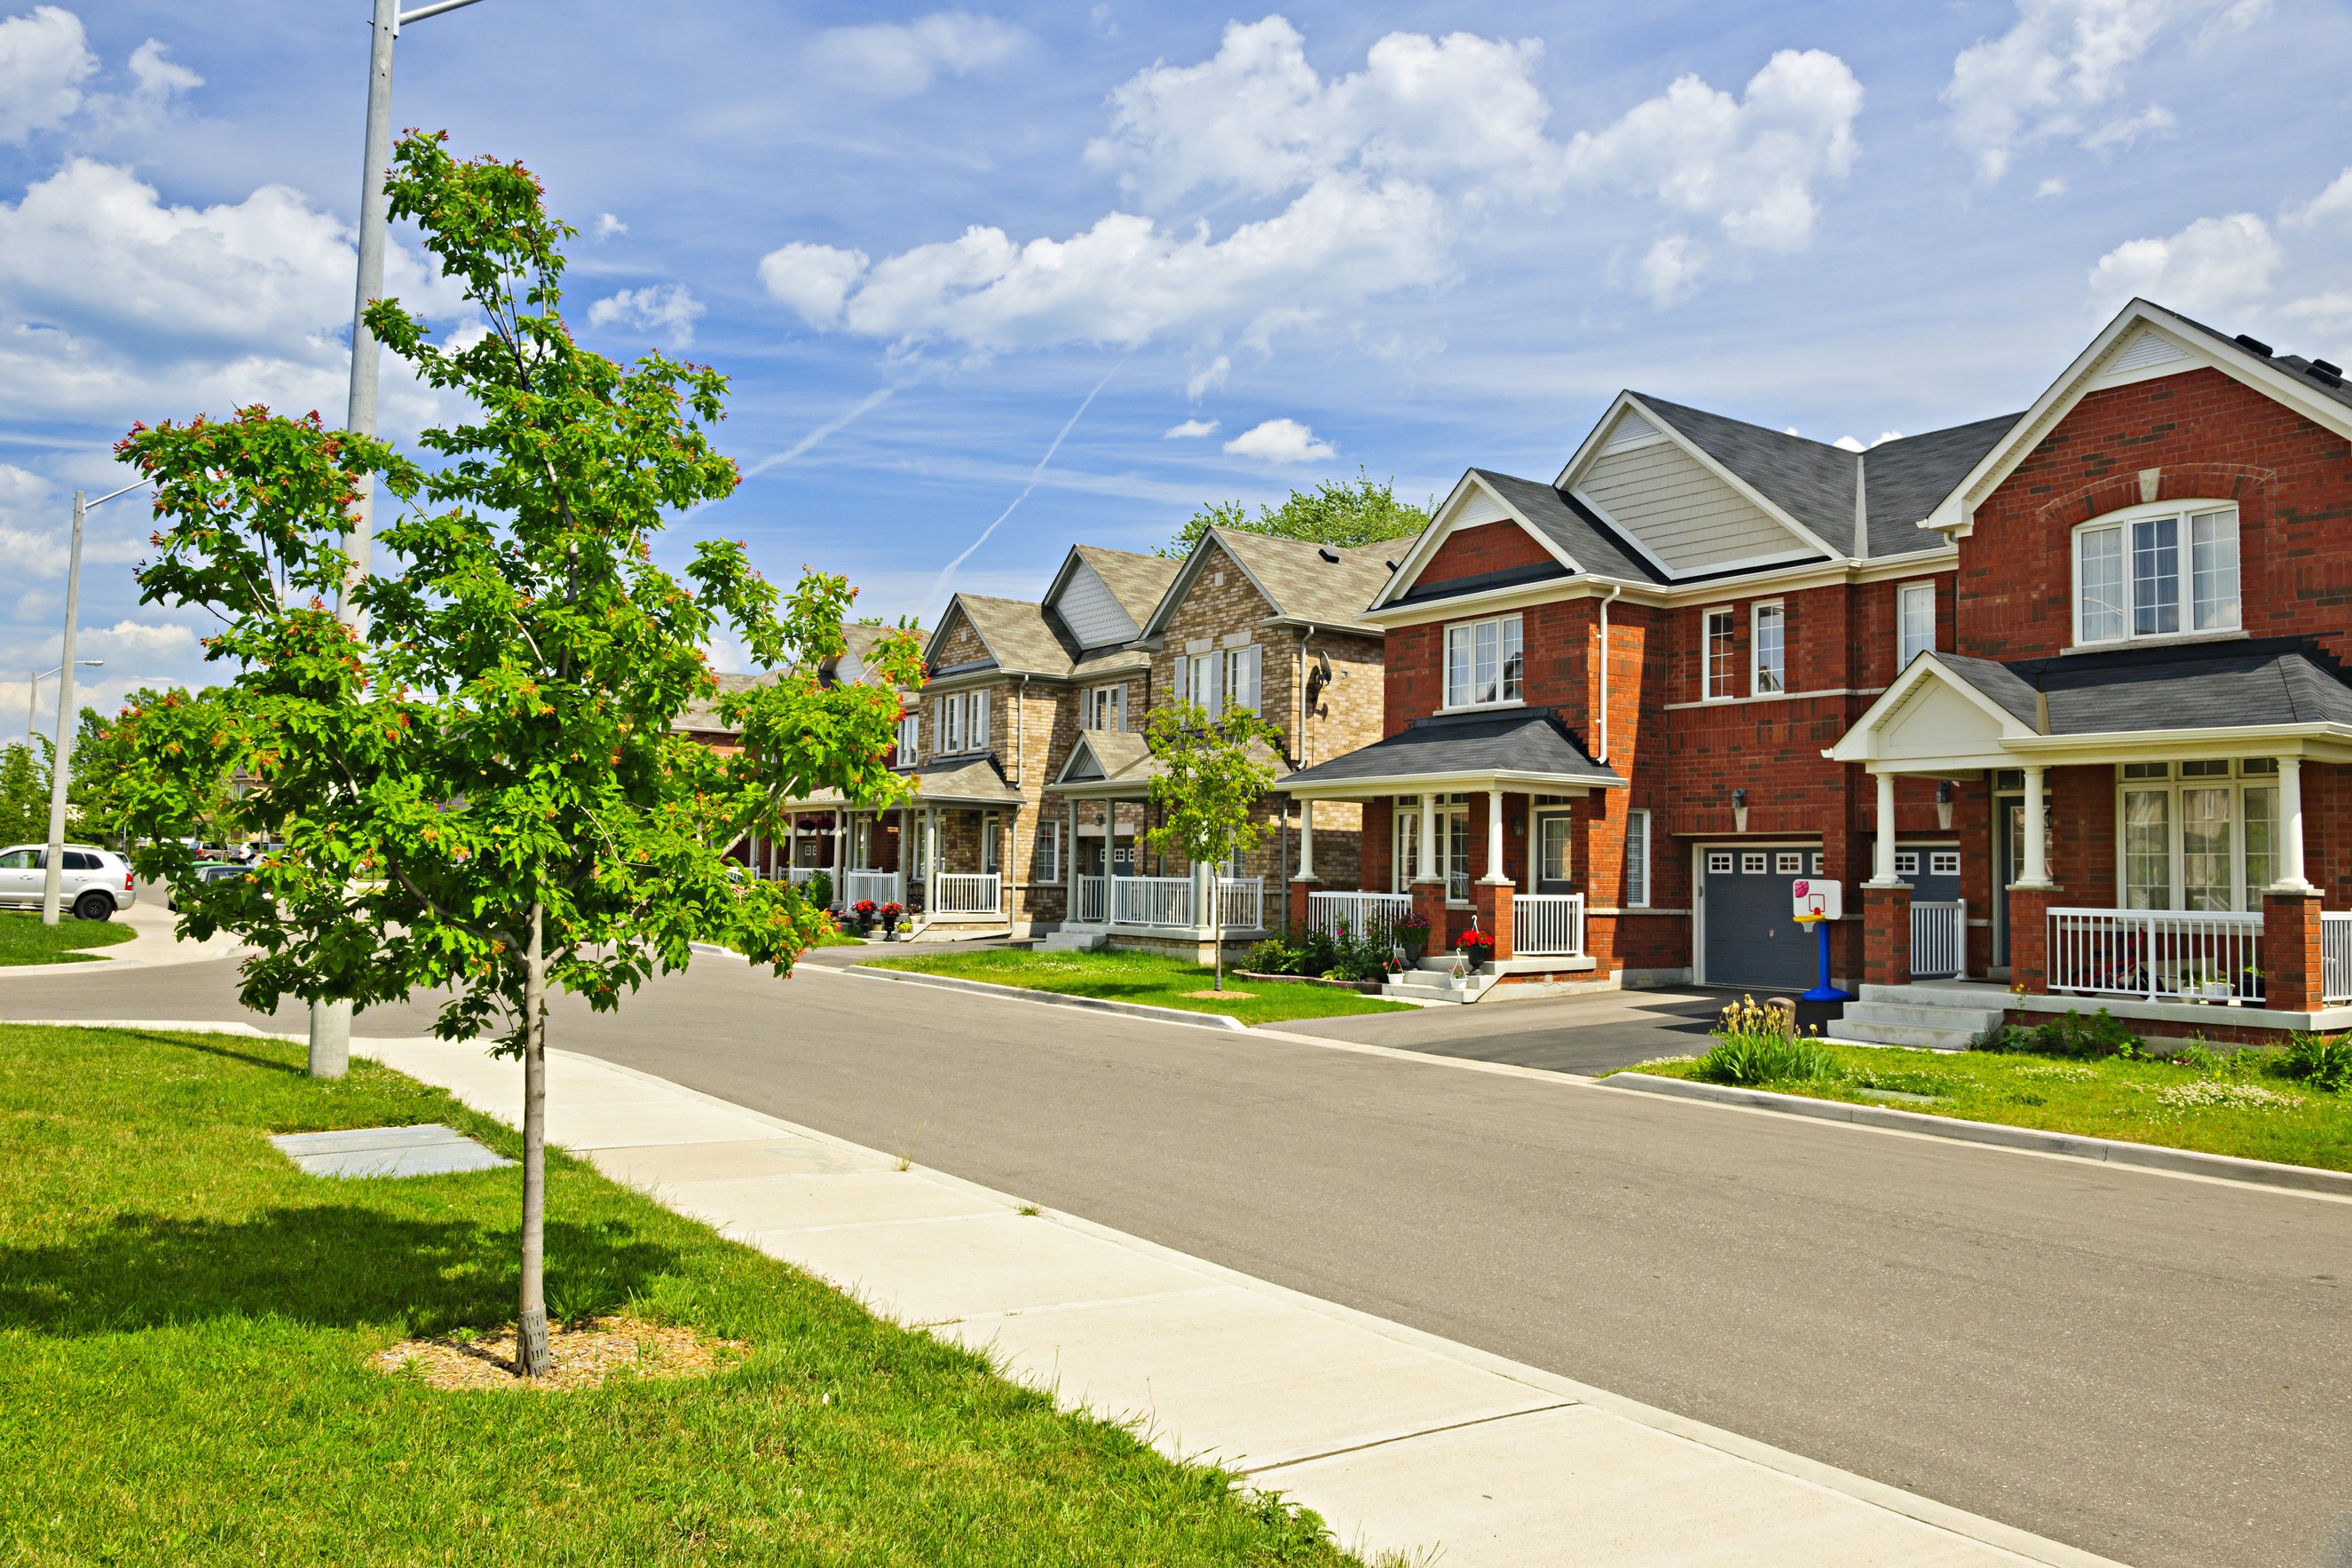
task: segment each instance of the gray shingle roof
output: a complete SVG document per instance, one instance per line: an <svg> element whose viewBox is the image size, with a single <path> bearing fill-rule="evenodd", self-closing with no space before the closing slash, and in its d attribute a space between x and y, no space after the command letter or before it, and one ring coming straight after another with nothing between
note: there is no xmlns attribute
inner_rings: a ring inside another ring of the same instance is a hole
<svg viewBox="0 0 2352 1568"><path fill-rule="evenodd" d="M1662 582L1668 580L1638 552L1624 544L1616 533L1574 498L1545 483L1478 468L1471 469L1505 501L1591 574L1639 581Z"/></svg>
<svg viewBox="0 0 2352 1568"><path fill-rule="evenodd" d="M1010 673L1063 676L1069 674L1077 650L1069 647L1041 603L1032 601L959 593L953 601L996 659L999 667Z"/></svg>
<svg viewBox="0 0 2352 1568"><path fill-rule="evenodd" d="M1549 711L1442 716L1419 718L1397 735L1289 776L1277 788L1293 789L1371 780L1433 779L1489 773L1532 775L1567 784L1602 786L1624 782L1612 768L1592 761L1560 721Z"/></svg>
<svg viewBox="0 0 2352 1568"><path fill-rule="evenodd" d="M688 703L671 723L672 731L730 735L737 733L737 727L723 721L716 711L719 698L728 694L772 684L779 677L772 671L756 674L714 673L718 689L709 698Z"/></svg>
<svg viewBox="0 0 2352 1568"><path fill-rule="evenodd" d="M1093 569L1139 628L1146 623L1183 564L1181 559L1077 544L1075 552Z"/></svg>
<svg viewBox="0 0 2352 1568"><path fill-rule="evenodd" d="M2316 370L2306 357L2292 354L2264 354L2232 335L2150 301L2143 301L2179 323L2221 342L2237 352L2252 357L2295 376L2315 392L2352 407L2352 386L2347 386L2341 375L2331 376Z"/></svg>
<svg viewBox="0 0 2352 1568"><path fill-rule="evenodd" d="M1867 514L1867 555L1875 559L1940 547L1941 538L1916 527L2022 415L2009 414L1884 443L1863 455Z"/></svg>
<svg viewBox="0 0 2352 1568"><path fill-rule="evenodd" d="M2352 688L2331 661L2298 639L2264 640L2063 656L2001 664L1949 654L1934 655L1941 664L2041 734L2063 735L2327 724L2352 726Z"/></svg>
<svg viewBox="0 0 2352 1568"><path fill-rule="evenodd" d="M1329 626L1362 624L1360 618L1389 579L1386 562L1411 547L1407 538L1336 549L1337 562L1325 559L1317 542L1219 528L1210 534L1239 562L1269 598L1277 617Z"/></svg>
<svg viewBox="0 0 2352 1568"><path fill-rule="evenodd" d="M1006 805L1017 806L1024 800L1021 793L1008 785L993 755L984 757L940 759L904 770L917 780L916 803Z"/></svg>

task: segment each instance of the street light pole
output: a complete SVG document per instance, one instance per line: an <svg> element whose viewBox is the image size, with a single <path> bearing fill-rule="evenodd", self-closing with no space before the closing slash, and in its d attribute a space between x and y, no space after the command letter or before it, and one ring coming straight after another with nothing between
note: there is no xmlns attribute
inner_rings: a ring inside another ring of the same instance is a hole
<svg viewBox="0 0 2352 1568"><path fill-rule="evenodd" d="M61 896L63 844L73 732L72 725L80 563L86 511L148 484L142 479L89 502L80 489L75 491L61 656L59 704L52 773L49 818L42 904L42 923L53 926L58 923Z"/></svg>
<svg viewBox="0 0 2352 1568"><path fill-rule="evenodd" d="M37 745L37 706L38 684L60 674L62 669L53 669L47 672L32 672L28 695L27 746L28 751ZM81 660L77 663L82 667L103 667L104 660Z"/></svg>
<svg viewBox="0 0 2352 1568"><path fill-rule="evenodd" d="M478 0L441 0L402 13L397 0L373 0L371 56L367 93L350 381L345 429L365 435L376 434L380 348L363 316L369 305L382 295L388 198L384 184L391 152L391 92L394 47L401 26L473 4ZM336 613L359 635L364 636L365 617L356 600L356 586L368 573L372 550L373 476L364 472L357 477L352 525L341 544L349 563ZM340 1078L347 1071L352 1009L348 998L314 1000L310 1007L308 1071L313 1078Z"/></svg>

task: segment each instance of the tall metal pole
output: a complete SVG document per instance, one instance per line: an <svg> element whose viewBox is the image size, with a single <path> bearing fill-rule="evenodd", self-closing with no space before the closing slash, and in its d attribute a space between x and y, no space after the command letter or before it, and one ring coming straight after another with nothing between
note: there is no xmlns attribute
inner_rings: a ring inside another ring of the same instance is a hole
<svg viewBox="0 0 2352 1568"><path fill-rule="evenodd" d="M85 492L75 490L60 673L60 690L42 902L42 919L45 925L56 926L59 918L63 847L71 752L76 638L79 603L79 572L86 509Z"/></svg>
<svg viewBox="0 0 2352 1568"><path fill-rule="evenodd" d="M374 0L363 147L362 193L357 240L357 266L346 429L372 436L376 429L380 354L378 342L363 318L368 306L382 295L388 199L383 183L391 154L391 91L394 47L400 23L398 0ZM341 1078L348 1069L352 1009L348 998L329 998L311 1003L307 1071L312 1078ZM356 601L356 586L368 573L372 549L373 476L362 472L356 480L352 526L341 543L351 565L337 606L339 617L363 636L365 617Z"/></svg>

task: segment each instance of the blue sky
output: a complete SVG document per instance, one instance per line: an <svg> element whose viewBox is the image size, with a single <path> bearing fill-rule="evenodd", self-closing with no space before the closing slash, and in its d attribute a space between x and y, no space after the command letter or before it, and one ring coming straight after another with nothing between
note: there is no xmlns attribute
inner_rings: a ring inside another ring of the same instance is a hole
<svg viewBox="0 0 2352 1568"><path fill-rule="evenodd" d="M413 27L399 46L394 122L449 129L456 148L525 160L579 228L568 308L582 336L614 354L675 346L735 379L724 443L748 472L740 494L684 525L746 538L772 576L813 564L848 573L871 612L935 615L949 589L1034 594L1073 540L1148 549L1208 499L1262 500L1363 467L1416 498L1444 492L1472 463L1547 478L1624 385L1828 440L1915 432L2022 407L2132 293L2338 361L2352 349L2352 149L2339 89L2352 65L2352 13L2324 0L1966 0L1942 5L1360 5L890 8L490 0ZM68 493L120 484L106 449L130 423L236 406L342 408L366 5L109 4L0 12L0 713L22 710L26 668L56 663ZM144 506L126 501L97 516L85 573L82 651L108 660L96 692L201 675L191 618L135 601ZM436 408L388 372L387 432L411 434ZM395 256L391 290L447 312L448 292Z"/></svg>

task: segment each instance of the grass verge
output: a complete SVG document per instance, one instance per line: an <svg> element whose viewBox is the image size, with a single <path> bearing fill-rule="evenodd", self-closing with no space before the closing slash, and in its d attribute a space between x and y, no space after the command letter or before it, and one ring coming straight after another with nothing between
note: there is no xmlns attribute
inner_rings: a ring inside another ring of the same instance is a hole
<svg viewBox="0 0 2352 1568"><path fill-rule="evenodd" d="M2313 1091L2227 1059L2212 1068L2118 1058L2076 1061L1991 1051L1945 1053L1897 1049L1822 1045L1835 1075L1811 1080L1773 1080L1757 1086L1774 1092L1875 1105L1934 1116L1953 1117L2334 1169L2352 1170L2352 1096ZM1698 1057L1643 1063L1626 1071L1704 1082Z"/></svg>
<svg viewBox="0 0 2352 1568"><path fill-rule="evenodd" d="M866 967L919 972L1066 994L1233 1016L1251 1026L1301 1019L1402 1010L1406 1005L1334 988L1244 981L1227 970L1227 988L1250 993L1246 999L1197 998L1189 993L1208 990L1214 983L1212 969L1165 955L1123 951L1054 952L1012 948L992 948L965 953L927 955L866 960Z"/></svg>
<svg viewBox="0 0 2352 1568"><path fill-rule="evenodd" d="M66 914L55 926L45 925L36 912L0 912L0 967L58 963L100 961L89 949L109 946L131 940L138 934L133 927L117 921L80 921Z"/></svg>
<svg viewBox="0 0 2352 1568"><path fill-rule="evenodd" d="M999 1379L981 1357L877 1320L835 1291L550 1152L548 1299L564 1318L618 1312L748 1343L744 1359L709 1376L559 1393L442 1392L371 1366L371 1356L403 1339L512 1321L520 1171L342 1182L302 1176L264 1140L274 1132L443 1121L517 1155L518 1136L435 1091L362 1060L341 1083L308 1081L299 1045L247 1039L0 1026L0 1558L19 1565L433 1563L551 1564L1346 1563L1313 1518L1232 1490L1223 1472L1169 1462L1121 1427L1056 1412L1046 1397Z"/></svg>

